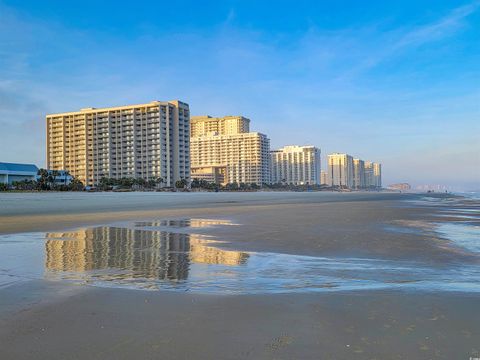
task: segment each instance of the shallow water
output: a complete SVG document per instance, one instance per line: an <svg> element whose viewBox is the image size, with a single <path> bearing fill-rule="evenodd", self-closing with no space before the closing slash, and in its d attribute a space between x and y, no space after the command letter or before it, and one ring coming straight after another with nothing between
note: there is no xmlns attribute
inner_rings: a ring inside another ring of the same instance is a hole
<svg viewBox="0 0 480 360"><path fill-rule="evenodd" d="M400 288L426 290L479 292L480 288L480 265L451 264L440 267L434 267L418 262L398 261L377 259L303 256L286 254L245 252L220 249L221 239L181 231L188 226L188 232L203 227L232 225L229 221L202 219L175 219L150 222L139 222L124 227L104 226L57 233L32 233L0 236L0 288L31 279L42 279L105 287L154 290L163 289L209 293L240 294L331 291ZM462 240L471 235L465 228L458 232L458 228L442 228L443 232L457 232ZM470 251L478 251L475 246Z"/></svg>
<svg viewBox="0 0 480 360"><path fill-rule="evenodd" d="M437 225L436 232L442 237L452 241L454 245L465 249L471 252L480 253L480 225L476 225L465 222L451 222L449 223L438 223Z"/></svg>

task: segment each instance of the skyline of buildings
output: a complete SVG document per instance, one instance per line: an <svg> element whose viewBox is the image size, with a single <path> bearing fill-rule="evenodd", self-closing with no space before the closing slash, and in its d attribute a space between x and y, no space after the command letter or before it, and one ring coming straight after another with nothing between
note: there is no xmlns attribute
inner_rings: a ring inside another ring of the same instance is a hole
<svg viewBox="0 0 480 360"><path fill-rule="evenodd" d="M186 180L187 184L194 179L203 180L221 185L236 183L253 184L325 185L351 189L381 188L381 164L354 158L347 154L335 153L327 155L327 168L325 172L321 171L321 149L311 145L289 145L271 151L269 138L265 134L250 131L250 119L243 116L214 117L207 115L191 117L188 103L176 101L158 101L142 104L102 108L85 108L78 111L46 115L47 128L46 135L47 168L53 170L66 170L86 185L97 185L102 178L140 178L148 181L162 179L161 184L170 188L179 180Z"/></svg>
<svg viewBox="0 0 480 360"><path fill-rule="evenodd" d="M334 153L328 155L328 167L327 180L326 184L330 186L351 189L378 189L382 187L382 183L381 164L376 162L366 161L356 158L354 159L351 155L343 153Z"/></svg>

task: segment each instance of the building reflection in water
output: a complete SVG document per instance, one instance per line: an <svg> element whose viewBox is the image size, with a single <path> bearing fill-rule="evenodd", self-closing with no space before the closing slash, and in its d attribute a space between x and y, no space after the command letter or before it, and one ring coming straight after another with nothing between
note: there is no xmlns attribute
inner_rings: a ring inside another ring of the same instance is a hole
<svg viewBox="0 0 480 360"><path fill-rule="evenodd" d="M236 225L229 220L213 219L163 219L165 220L160 220L140 222L136 222L134 226L141 227L172 227L179 228L183 227L202 228L221 225Z"/></svg>
<svg viewBox="0 0 480 360"><path fill-rule="evenodd" d="M135 229L114 227L98 227L65 233L46 233L46 261L47 277L63 272L82 274L81 278L86 280L90 278L109 281L135 279L180 281L188 278L191 264L241 265L247 261L249 255L243 252L222 250L211 246L211 242L205 236L192 234L182 234L163 231L151 231Z"/></svg>

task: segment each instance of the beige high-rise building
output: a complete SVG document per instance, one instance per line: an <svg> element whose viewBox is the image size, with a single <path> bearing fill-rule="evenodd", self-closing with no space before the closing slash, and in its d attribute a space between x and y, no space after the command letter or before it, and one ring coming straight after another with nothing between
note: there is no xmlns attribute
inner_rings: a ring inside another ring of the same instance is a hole
<svg viewBox="0 0 480 360"><path fill-rule="evenodd" d="M377 188L381 188L382 186L382 167L380 163L373 163L373 170L375 187Z"/></svg>
<svg viewBox="0 0 480 360"><path fill-rule="evenodd" d="M328 174L328 172L326 171L321 170L321 172L320 179L321 177L320 184L323 185L329 185Z"/></svg>
<svg viewBox="0 0 480 360"><path fill-rule="evenodd" d="M275 184L278 183L284 183L296 185L316 185L320 184L320 149L313 146L286 146L280 149L271 151L271 182Z"/></svg>
<svg viewBox="0 0 480 360"><path fill-rule="evenodd" d="M233 135L241 133L249 133L249 128L250 120L242 116L210 117L212 116L191 116L191 137L196 137L215 134L220 135Z"/></svg>
<svg viewBox="0 0 480 360"><path fill-rule="evenodd" d="M190 180L190 114L188 104L179 101L153 102L145 104L105 108L86 108L79 111L47 115L47 167L52 170L66 170L87 185L98 184L102 177L119 178L142 178L146 180L162 178L165 186L173 186L178 179Z"/></svg>
<svg viewBox="0 0 480 360"><path fill-rule="evenodd" d="M382 186L381 171L382 173L381 164L379 163L372 162L370 161L366 161L365 164L365 186L368 188L381 188Z"/></svg>
<svg viewBox="0 0 480 360"><path fill-rule="evenodd" d="M345 154L334 153L328 155L328 180L330 185L336 187L347 188L351 189L353 186L353 172L354 174L353 159L351 155Z"/></svg>
<svg viewBox="0 0 480 360"><path fill-rule="evenodd" d="M365 163L363 160L359 159L353 159L354 174L353 175L353 188L357 189L361 189L365 188Z"/></svg>
<svg viewBox="0 0 480 360"><path fill-rule="evenodd" d="M373 162L367 161L365 161L365 187L368 188L374 187L373 165Z"/></svg>
<svg viewBox="0 0 480 360"><path fill-rule="evenodd" d="M260 185L270 182L269 149L269 139L263 134L256 132L248 132L250 120L240 116L229 116L222 118L214 118L207 116L192 117L192 136L190 140L190 148L192 179L198 178L212 180L222 184L233 183L253 183Z"/></svg>

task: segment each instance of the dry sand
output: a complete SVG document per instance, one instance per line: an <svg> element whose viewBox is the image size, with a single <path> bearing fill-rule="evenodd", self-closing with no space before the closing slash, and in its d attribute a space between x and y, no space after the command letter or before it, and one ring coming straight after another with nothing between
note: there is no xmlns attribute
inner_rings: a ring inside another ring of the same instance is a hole
<svg viewBox="0 0 480 360"><path fill-rule="evenodd" d="M467 359L480 356L479 310L480 296L474 293L391 291L371 291L261 295L214 295L97 288L36 280L0 289L0 359L435 359ZM227 241L224 247L248 251L261 251L320 256L349 256L396 259L413 259L436 265L452 262L478 262L478 257L446 246L424 222L406 232L385 230L385 226L398 226L430 219L430 211L399 201L416 197L398 194L266 193L228 194L18 194L0 195L0 233L53 230L137 219L157 219L187 217L219 218L230 219L243 225L202 230Z"/></svg>

